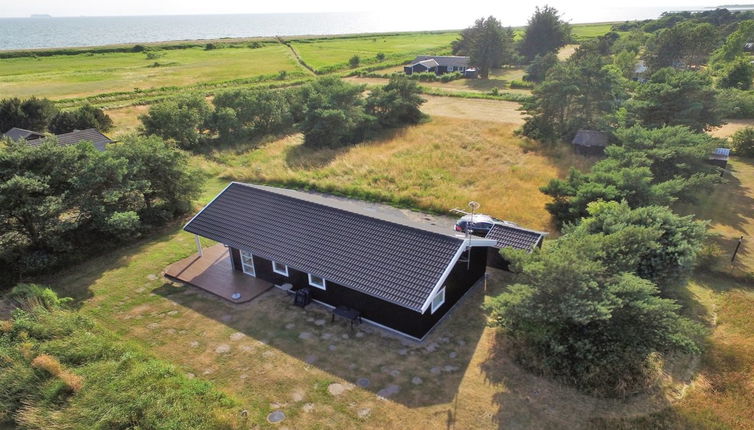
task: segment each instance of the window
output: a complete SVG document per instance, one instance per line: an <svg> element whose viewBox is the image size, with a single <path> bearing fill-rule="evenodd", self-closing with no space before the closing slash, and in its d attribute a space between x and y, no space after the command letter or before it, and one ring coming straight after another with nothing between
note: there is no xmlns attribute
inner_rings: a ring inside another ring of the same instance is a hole
<svg viewBox="0 0 754 430"><path fill-rule="evenodd" d="M250 252L241 250L240 252L242 271L248 275L255 276L255 268L253 260L253 256Z"/></svg>
<svg viewBox="0 0 754 430"><path fill-rule="evenodd" d="M445 300L445 288L443 287L437 292L432 300L431 307L431 313L433 313L444 304Z"/></svg>
<svg viewBox="0 0 754 430"><path fill-rule="evenodd" d="M273 261L273 270L274 272L284 276L288 276L288 269L287 265L286 265Z"/></svg>
<svg viewBox="0 0 754 430"><path fill-rule="evenodd" d="M308 275L309 285L324 290L326 289L326 282L324 278L310 274Z"/></svg>

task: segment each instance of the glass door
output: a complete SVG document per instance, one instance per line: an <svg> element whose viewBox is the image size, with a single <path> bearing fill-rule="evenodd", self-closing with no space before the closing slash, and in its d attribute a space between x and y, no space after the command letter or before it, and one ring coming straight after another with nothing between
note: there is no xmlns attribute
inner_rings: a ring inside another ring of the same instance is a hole
<svg viewBox="0 0 754 430"><path fill-rule="evenodd" d="M255 277L255 270L252 253L241 250L240 253L242 269L244 273Z"/></svg>

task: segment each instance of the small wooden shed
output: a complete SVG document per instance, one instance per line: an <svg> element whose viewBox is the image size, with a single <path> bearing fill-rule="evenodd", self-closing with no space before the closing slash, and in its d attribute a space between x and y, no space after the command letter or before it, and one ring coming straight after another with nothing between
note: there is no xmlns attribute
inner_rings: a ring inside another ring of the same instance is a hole
<svg viewBox="0 0 754 430"><path fill-rule="evenodd" d="M599 131L582 129L577 131L576 135L571 142L577 152L586 155L599 155L603 153L605 148L608 144L608 135Z"/></svg>

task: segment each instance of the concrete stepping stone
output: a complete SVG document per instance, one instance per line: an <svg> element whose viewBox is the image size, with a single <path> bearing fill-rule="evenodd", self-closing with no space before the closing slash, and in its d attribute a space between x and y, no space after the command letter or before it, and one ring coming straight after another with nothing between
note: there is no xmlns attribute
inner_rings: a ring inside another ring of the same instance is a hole
<svg viewBox="0 0 754 430"><path fill-rule="evenodd" d="M457 352L454 351L449 353L449 358L454 359L457 357Z"/></svg>
<svg viewBox="0 0 754 430"><path fill-rule="evenodd" d="M199 346L199 342L197 341L191 341L193 342L189 342L191 343L189 344L191 348L197 348Z"/></svg>
<svg viewBox="0 0 754 430"><path fill-rule="evenodd" d="M145 277L149 280L152 281L159 279L158 278L158 276L154 274L150 274Z"/></svg>
<svg viewBox="0 0 754 430"><path fill-rule="evenodd" d="M338 383L333 383L328 386L328 391L331 395L336 396L338 396L344 393L346 389L342 384Z"/></svg>
<svg viewBox="0 0 754 430"><path fill-rule="evenodd" d="M322 319L318 319L314 321L314 324L317 326L321 326L325 325L326 321L327 320Z"/></svg>
<svg viewBox="0 0 754 430"><path fill-rule="evenodd" d="M423 383L423 382L422 378L416 376L412 378L411 382L415 385L419 385Z"/></svg>
<svg viewBox="0 0 754 430"><path fill-rule="evenodd" d="M391 384L386 387L378 391L377 394L380 397L384 398L388 398L400 392L400 386L393 384Z"/></svg>
<svg viewBox="0 0 754 430"><path fill-rule="evenodd" d="M240 332L237 332L230 335L230 340L235 341L237 341L242 339L246 336L244 334Z"/></svg>
<svg viewBox="0 0 754 430"><path fill-rule="evenodd" d="M356 385L362 388L367 388L370 384L370 380L367 378L358 378L356 382Z"/></svg>
<svg viewBox="0 0 754 430"><path fill-rule="evenodd" d="M431 373L434 375L440 374L442 372L442 368L438 366L434 367L433 366L430 370L430 374Z"/></svg>
<svg viewBox="0 0 754 430"><path fill-rule="evenodd" d="M329 351L334 351L338 348L334 345L329 345L328 348Z"/></svg>
<svg viewBox="0 0 754 430"><path fill-rule="evenodd" d="M307 332L301 332L298 337L303 340L308 340L313 338L313 336L311 333Z"/></svg>
<svg viewBox="0 0 754 430"><path fill-rule="evenodd" d="M295 324L293 323L289 323L285 325L285 328L289 330L293 329L294 327L295 329Z"/></svg>
<svg viewBox="0 0 754 430"><path fill-rule="evenodd" d="M276 410L276 411L271 412L267 417L268 422L273 423L277 423L282 422L285 418L285 414L281 411L280 410Z"/></svg>
<svg viewBox="0 0 754 430"><path fill-rule="evenodd" d="M362 408L357 411L357 413L358 417L363 419L369 417L369 416L371 413L371 409L369 408Z"/></svg>
<svg viewBox="0 0 754 430"><path fill-rule="evenodd" d="M302 405L302 411L309 413L313 411L314 409L314 404L310 403L309 403Z"/></svg>
<svg viewBox="0 0 754 430"><path fill-rule="evenodd" d="M215 352L219 354L224 354L230 352L231 348L229 345L225 344L221 344L215 348Z"/></svg>

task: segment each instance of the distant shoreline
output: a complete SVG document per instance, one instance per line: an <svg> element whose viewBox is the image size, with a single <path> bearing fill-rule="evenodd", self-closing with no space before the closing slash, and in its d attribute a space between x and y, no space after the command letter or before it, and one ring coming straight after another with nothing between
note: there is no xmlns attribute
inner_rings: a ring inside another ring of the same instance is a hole
<svg viewBox="0 0 754 430"><path fill-rule="evenodd" d="M401 31L327 34L309 34L285 36L266 36L230 37L199 39L182 39L147 42L126 42L113 44L44 48L33 48L0 50L0 53L20 53L51 52L60 51L61 54L76 51L81 54L103 50L128 48L137 45L153 47L216 43L228 43L233 44L251 42L276 42L278 37L292 41L306 39L327 39L350 38L416 34L437 34L459 32L463 29L441 29L439 30ZM572 26L603 25L620 23L625 21L611 21L607 22L575 23ZM522 29L521 25L512 29Z"/></svg>

